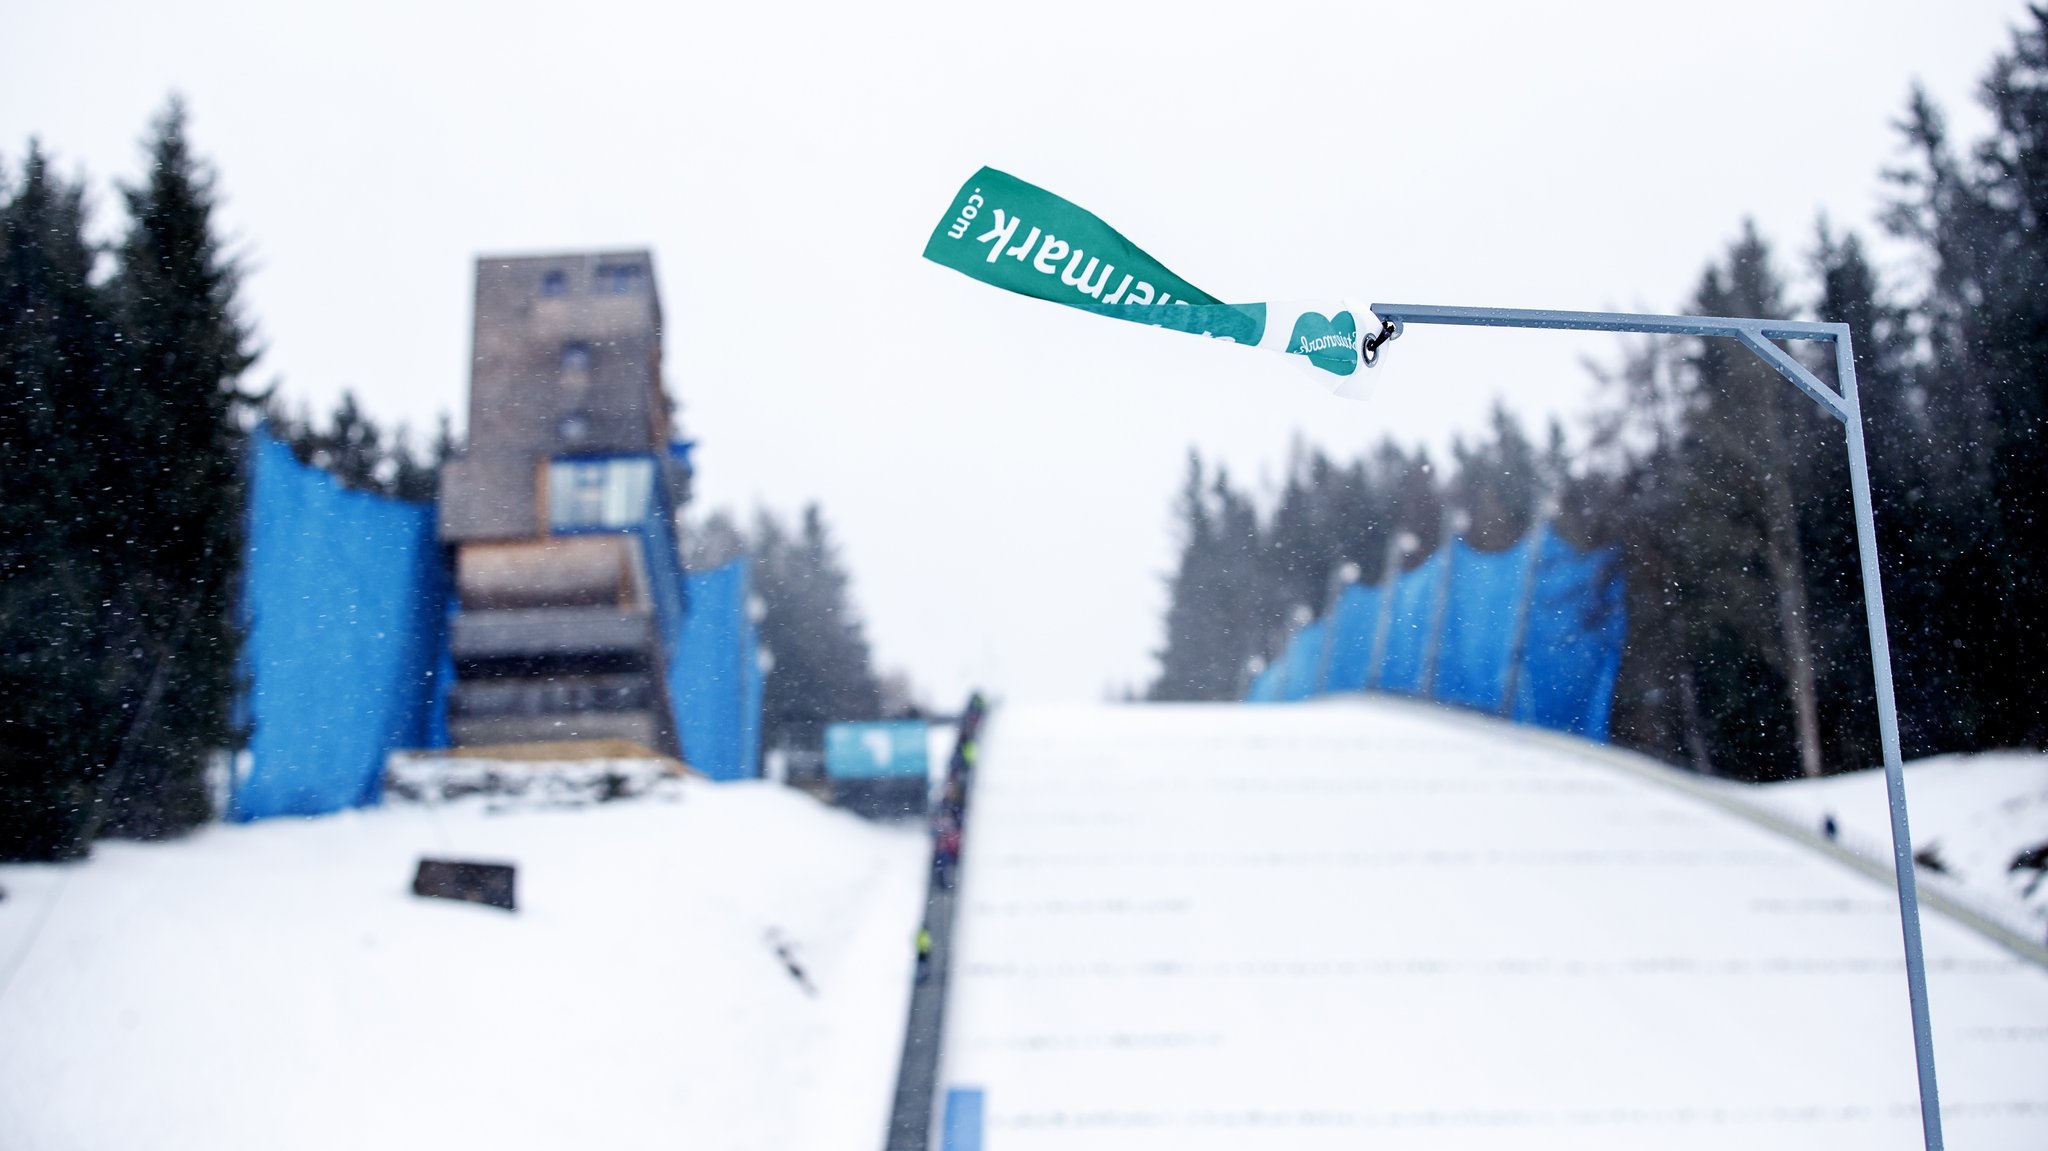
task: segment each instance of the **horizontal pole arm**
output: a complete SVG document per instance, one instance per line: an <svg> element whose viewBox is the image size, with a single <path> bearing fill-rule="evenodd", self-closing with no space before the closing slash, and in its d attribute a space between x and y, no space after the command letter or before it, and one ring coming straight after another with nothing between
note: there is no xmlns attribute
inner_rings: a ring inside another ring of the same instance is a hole
<svg viewBox="0 0 2048 1151"><path fill-rule="evenodd" d="M1777 339L1827 341L1843 347L1850 336L1846 324L1765 319L1602 312L1457 307L1373 303L1369 308L1379 320L1415 324L1677 335L1704 337L1730 337L1741 342L1838 420L1848 420L1848 408L1842 397L1772 341Z"/></svg>
<svg viewBox="0 0 2048 1151"><path fill-rule="evenodd" d="M1837 340L1845 334L1845 324L1696 316L1603 312L1459 307L1373 303L1369 307L1377 318L1411 324L1574 330L1735 337L1748 330L1772 339Z"/></svg>

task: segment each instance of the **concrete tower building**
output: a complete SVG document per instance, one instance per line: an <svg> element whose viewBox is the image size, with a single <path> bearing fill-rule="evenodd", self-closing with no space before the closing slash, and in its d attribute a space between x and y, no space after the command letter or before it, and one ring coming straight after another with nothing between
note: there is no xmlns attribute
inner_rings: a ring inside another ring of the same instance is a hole
<svg viewBox="0 0 2048 1151"><path fill-rule="evenodd" d="M458 745L585 739L626 739L663 752L676 752L675 726L663 687L662 643L652 579L680 569L652 548L673 549L673 532L643 529L687 498L688 472L670 450L670 407L661 382L661 313L647 251L482 259L477 262L468 447L442 469L439 535L455 549L459 606L450 637L458 677L450 702L450 733Z"/></svg>

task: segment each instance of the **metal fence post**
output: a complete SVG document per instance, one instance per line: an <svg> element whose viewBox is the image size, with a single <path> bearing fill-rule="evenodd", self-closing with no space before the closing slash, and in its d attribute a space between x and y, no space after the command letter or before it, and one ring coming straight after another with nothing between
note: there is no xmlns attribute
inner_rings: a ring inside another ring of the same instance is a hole
<svg viewBox="0 0 2048 1151"><path fill-rule="evenodd" d="M1419 687L1424 698L1437 698L1436 682L1441 646L1447 618L1455 564L1454 544L1470 522L1466 512L1446 512L1438 553L1444 564L1433 608L1430 632L1425 649L1424 662Z"/></svg>
<svg viewBox="0 0 2048 1151"><path fill-rule="evenodd" d="M1386 304L1374 303L1369 308L1378 319L1401 326L1418 324L1616 332L1730 338L1739 341L1824 410L1844 422L1879 725L1892 827L1894 860L1920 1096L1924 1140L1927 1151L1941 1151L1943 1143L1925 983L1924 960L1893 683L1863 429L1857 396L1851 332L1845 324L1748 318ZM1778 344L1779 339L1833 343L1838 393Z"/></svg>
<svg viewBox="0 0 2048 1151"><path fill-rule="evenodd" d="M1846 410L1844 417L1859 554L1893 842L1894 864L1907 970L1925 1143L1927 1151L1941 1151L1942 1135L1926 988L1915 871L1903 779L1903 765L1869 479L1850 333L1844 324L1835 342L1836 374Z"/></svg>
<svg viewBox="0 0 2048 1151"><path fill-rule="evenodd" d="M1359 579L1360 569L1356 563L1345 560L1331 573L1324 616L1324 631L1317 672L1312 694L1319 695L1328 693L1328 676L1337 634L1335 625L1339 606L1346 590Z"/></svg>
<svg viewBox="0 0 2048 1151"><path fill-rule="evenodd" d="M1543 549L1548 537L1551 509L1545 506L1526 540L1531 550L1525 565L1517 599L1516 613L1512 627L1511 642L1502 676L1502 692L1497 714L1513 719L1515 695L1519 687L1539 568Z"/></svg>
<svg viewBox="0 0 2048 1151"><path fill-rule="evenodd" d="M1389 538L1384 561L1381 583L1381 595L1365 683L1365 688L1372 689L1380 686L1392 619L1393 600L1402 562L1419 545L1419 541L1413 534L1403 530L1396 530Z"/></svg>

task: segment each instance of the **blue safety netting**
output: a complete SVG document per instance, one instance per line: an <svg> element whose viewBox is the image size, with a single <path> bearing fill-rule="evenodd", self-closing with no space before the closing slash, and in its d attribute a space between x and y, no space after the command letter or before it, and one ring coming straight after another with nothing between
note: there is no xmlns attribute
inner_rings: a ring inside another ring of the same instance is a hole
<svg viewBox="0 0 2048 1151"><path fill-rule="evenodd" d="M1389 632L1379 673L1370 685L1383 690L1425 695L1432 644L1436 634L1446 560L1440 552L1397 579L1393 591L1393 607L1388 627Z"/></svg>
<svg viewBox="0 0 2048 1151"><path fill-rule="evenodd" d="M695 595L683 570L671 513L663 486L658 483L646 517L638 529L647 570L650 595L661 646L662 678L671 717L677 722L679 743L683 724L685 698L679 689L686 664L683 653L689 638L687 632L688 611L695 606Z"/></svg>
<svg viewBox="0 0 2048 1151"><path fill-rule="evenodd" d="M1517 613L1530 560L1536 551L1533 536L1502 553L1480 553L1459 540L1451 543L1453 609L1445 614L1433 688L1434 698L1489 711L1499 711L1516 636Z"/></svg>
<svg viewBox="0 0 2048 1151"><path fill-rule="evenodd" d="M670 644L669 686L683 757L691 766L718 781L757 776L762 675L758 659L758 637L748 615L748 562L743 556L717 568L687 575L689 607L679 632Z"/></svg>
<svg viewBox="0 0 2048 1151"><path fill-rule="evenodd" d="M1379 624L1381 593L1379 588L1354 584L1345 588L1332 615L1332 631L1326 639L1325 670L1321 691L1363 691L1370 665L1374 640Z"/></svg>
<svg viewBox="0 0 2048 1151"><path fill-rule="evenodd" d="M1587 554L1540 528L1510 550L1484 554L1457 540L1393 582L1390 606L1381 603L1387 589L1355 585L1345 590L1329 614L1299 628L1280 655L1252 681L1246 699L1273 702L1372 688L1418 695L1498 714L1505 712L1518 721L1604 740L1625 633L1625 612L1616 552L1610 549ZM1388 635L1377 649L1375 635L1384 616ZM1513 707L1504 707L1504 696L1512 690Z"/></svg>
<svg viewBox="0 0 2048 1151"><path fill-rule="evenodd" d="M1289 701L1305 699L1318 692L1319 686L1324 636L1327 630L1324 621L1318 620L1302 626L1296 633L1279 662L1281 673L1280 698Z"/></svg>
<svg viewBox="0 0 2048 1151"><path fill-rule="evenodd" d="M658 485L646 520L640 528L663 651L664 680L683 760L717 781L758 776L763 674L760 667L758 634L749 613L750 586L748 562L744 555L707 572L684 573L674 533L674 519L664 491Z"/></svg>
<svg viewBox="0 0 2048 1151"><path fill-rule="evenodd" d="M664 680L683 760L717 781L757 777L764 682L757 630L749 613L750 583L748 562L744 555L707 572L684 573L666 493L658 488L641 532L663 650Z"/></svg>
<svg viewBox="0 0 2048 1151"><path fill-rule="evenodd" d="M1283 669L1279 663L1268 665L1255 675L1248 690L1246 700L1253 702L1277 702L1282 698L1281 693L1283 678Z"/></svg>
<svg viewBox="0 0 2048 1151"><path fill-rule="evenodd" d="M1611 548L1586 555L1552 535L1543 539L1524 642L1524 670L1517 680L1514 719L1605 741L1626 631L1626 608L1617 552Z"/></svg>
<svg viewBox="0 0 2048 1151"><path fill-rule="evenodd" d="M229 814L237 820L324 813L377 802L385 757L392 749L446 747L447 694L455 676L446 637L451 584L435 534L435 508L347 489L325 471L298 463L285 444L260 429L251 439L243 609L247 687L240 711L251 738L244 771L235 783ZM763 687L756 630L749 618L745 559L706 573L683 573L666 500L657 494L641 531L663 644L664 680L686 760L715 779L745 778L757 774Z"/></svg>
<svg viewBox="0 0 2048 1151"><path fill-rule="evenodd" d="M332 475L299 463L285 445L261 429L251 439L243 613L247 634L243 660L249 684L242 711L249 728L247 772L235 785L229 814L236 820L323 813L377 801L385 753L396 748L445 744L445 695L441 675L448 580L435 539L434 508L345 489Z"/></svg>

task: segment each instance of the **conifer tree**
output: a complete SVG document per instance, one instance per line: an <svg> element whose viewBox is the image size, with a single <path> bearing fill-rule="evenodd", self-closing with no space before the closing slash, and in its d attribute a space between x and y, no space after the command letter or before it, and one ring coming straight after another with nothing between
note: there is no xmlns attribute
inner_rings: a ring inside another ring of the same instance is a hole
<svg viewBox="0 0 2048 1151"><path fill-rule="evenodd" d="M105 541L105 417L113 375L105 353L113 344L105 292L92 281L94 252L85 239L86 209L82 190L56 176L40 147L32 143L11 197L0 187L0 695L8 704L0 713L0 859L63 859L82 854L89 840L95 794L114 741L109 738L119 692L104 604L114 581L99 552Z"/></svg>
<svg viewBox="0 0 2048 1151"><path fill-rule="evenodd" d="M436 497L440 469L460 448L446 413L439 415L435 440L423 452L415 450L409 429L401 422L389 434L359 406L353 392L345 389L324 425L296 415L273 395L267 404L263 418L271 434L285 442L300 463L323 470L349 488L413 502L430 502Z"/></svg>
<svg viewBox="0 0 2048 1151"><path fill-rule="evenodd" d="M1629 624L1610 727L1617 741L1711 775L1717 770L1700 689L1700 661L1694 641L1695 602L1702 594L1703 574L1694 568L1687 539L1687 476L1682 455L1688 406L1671 343L1656 339L1626 346L1618 370L1593 369L1611 398L1594 423L1591 444L1597 477L1579 486L1587 545L1613 545L1619 550Z"/></svg>
<svg viewBox="0 0 2048 1151"><path fill-rule="evenodd" d="M765 609L759 624L760 641L773 654L774 666L764 685L764 745L821 747L824 727L829 722L878 718L881 705L881 686L873 671L864 628L851 600L849 577L819 505L808 505L795 532L790 532L769 512L760 513L751 543L753 583Z"/></svg>
<svg viewBox="0 0 2048 1151"><path fill-rule="evenodd" d="M1288 616L1298 608L1313 608L1290 589L1274 585L1269 579L1264 534L1252 499L1232 485L1227 467L1217 466L1211 486L1215 534L1211 573L1216 651L1213 691L1223 694L1207 698L1234 698L1243 671L1255 656L1270 660L1279 654L1287 640Z"/></svg>
<svg viewBox="0 0 2048 1151"><path fill-rule="evenodd" d="M1208 472L1194 452L1174 508L1181 535L1180 558L1168 585L1165 645L1156 653L1161 671L1145 694L1155 700L1221 700L1241 698L1255 661L1275 659L1284 648L1299 617L1327 612L1338 589L1333 577L1346 563L1357 564L1357 578L1379 581L1389 541L1402 531L1435 537L1443 520L1442 500L1426 453L1407 454L1389 441L1373 456L1342 465L1297 443L1291 452L1288 476L1273 512L1262 519L1251 498L1232 484L1226 468ZM1396 562L1419 561L1428 551L1420 548Z"/></svg>
<svg viewBox="0 0 2048 1151"><path fill-rule="evenodd" d="M1922 92L1915 92L1904 128L1914 161L1892 177L1900 191L1888 221L1895 232L1924 245L1933 262L1922 308L1930 351L1924 394L1931 423L1929 452L1946 451L1959 463L1958 488L1975 490L1975 515L1985 532L1963 547L1948 609L1959 625L1952 641L1967 651L1969 691L1962 695L1972 742L1979 744L2048 744L2048 713L2039 704L2048 690L2048 668L2038 656L2048 625L2048 516L2040 507L2042 478L2048 471L2048 344L2048 9L2035 7L1981 83L1980 100L1992 117L1993 131L1964 156L1956 155L1938 111Z"/></svg>
<svg viewBox="0 0 2048 1151"><path fill-rule="evenodd" d="M1436 473L1436 468L1427 451L1419 449L1412 454L1404 453L1391 443L1381 450L1382 480L1391 494L1393 522L1396 530L1410 534L1418 543L1402 563L1407 568L1424 562L1439 544L1450 512Z"/></svg>
<svg viewBox="0 0 2048 1151"><path fill-rule="evenodd" d="M1366 557L1382 552L1391 521L1382 494L1377 492L1363 460L1340 466L1320 450L1309 450L1297 441L1291 451L1288 477L1264 534L1269 580L1277 590L1278 607L1285 611L1303 605L1318 613L1326 610L1335 588L1333 577L1348 562L1364 572Z"/></svg>
<svg viewBox="0 0 2048 1151"><path fill-rule="evenodd" d="M1461 438L1454 444L1454 468L1453 499L1472 519L1466 538L1480 550L1497 551L1513 546L1533 526L1543 499L1549 494L1537 451L1514 415L1497 399L1490 415L1490 437L1468 447Z"/></svg>
<svg viewBox="0 0 2048 1151"><path fill-rule="evenodd" d="M1810 262L1821 289L1814 308L1818 320L1849 324L1855 353L1855 371L1880 543L1892 620L1923 638L1911 645L1912 687L1898 694L1904 732L1920 755L1935 745L1931 737L1939 723L1924 692L1946 672L1930 627L1938 615L1927 593L1941 582L1939 572L1927 569L1925 550L1954 525L1914 525L1907 506L1923 483L1912 453L1916 425L1904 313L1880 300L1879 283L1856 234L1837 235L1821 220ZM1817 446L1808 482L1812 490L1802 504L1802 533L1811 543L1809 569L1814 618L1824 659L1819 678L1824 733L1833 765L1845 769L1880 762L1859 549L1849 491L1848 459L1843 434L1830 423ZM1832 355L1814 366L1824 380L1834 375ZM1906 667L1905 653L1894 648L1895 666Z"/></svg>
<svg viewBox="0 0 2048 1151"><path fill-rule="evenodd" d="M110 398L106 556L121 575L109 615L129 673L120 691L125 725L99 795L104 832L145 838L173 833L210 817L203 772L207 752L232 745L240 634L232 609L244 534L243 433L239 415L251 398L238 391L238 380L256 357L236 302L238 271L215 235L212 175L190 150L182 105L173 99L145 142L148 170L139 184L123 189L130 219L113 288L122 334L118 384Z"/></svg>
<svg viewBox="0 0 2048 1151"><path fill-rule="evenodd" d="M1182 539L1180 557L1175 573L1168 579L1168 606L1165 618L1165 645L1155 653L1161 671L1146 693L1154 700L1231 699L1240 685L1240 652L1223 638L1229 629L1220 617L1223 603L1216 526L1208 504L1209 491L1200 455L1190 450L1184 481L1174 509Z"/></svg>
<svg viewBox="0 0 2048 1151"><path fill-rule="evenodd" d="M1815 453L1833 429L1811 403L1745 348L1726 340L1702 340L1689 358L1693 402L1683 463L1688 486L1688 551L1697 570L1708 577L1714 591L1696 601L1711 642L1730 653L1755 653L1781 681L1790 710L1799 774L1815 777L1824 771L1818 681L1825 654L1819 649L1808 582L1809 545L1801 533L1802 503L1815 486ZM1731 247L1725 265L1707 269L1693 302L1698 314L1779 318L1789 314L1768 247L1750 223ZM1731 705L1722 713L1747 722L1755 717L1750 699L1757 677L1731 654L1718 662ZM1744 759L1760 764L1778 743L1767 726L1759 726Z"/></svg>

